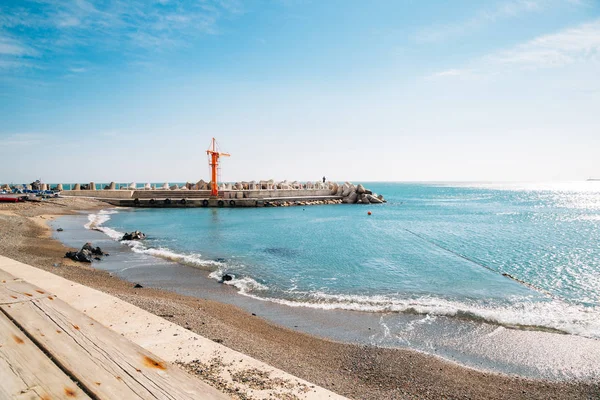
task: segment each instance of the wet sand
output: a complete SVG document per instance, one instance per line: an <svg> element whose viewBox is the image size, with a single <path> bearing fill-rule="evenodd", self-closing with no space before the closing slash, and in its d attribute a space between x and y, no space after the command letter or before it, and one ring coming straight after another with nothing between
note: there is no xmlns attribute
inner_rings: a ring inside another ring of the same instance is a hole
<svg viewBox="0 0 600 400"><path fill-rule="evenodd" d="M37 267L85 285L104 291L216 341L295 375L348 397L357 399L452 398L497 399L600 399L600 384L557 382L527 379L479 371L463 367L436 357L405 349L390 349L341 343L322 339L275 325L234 306L151 288L134 289L132 284L103 271L64 259L67 248L52 238L46 222L54 216L71 214L81 210L100 209L108 207L105 203L83 198L63 198L41 203L0 204L0 254Z"/></svg>

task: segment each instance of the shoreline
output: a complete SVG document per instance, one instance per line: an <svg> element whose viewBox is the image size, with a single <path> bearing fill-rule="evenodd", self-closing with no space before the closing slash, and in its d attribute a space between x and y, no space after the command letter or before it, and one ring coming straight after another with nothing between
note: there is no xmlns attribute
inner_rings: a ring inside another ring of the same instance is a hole
<svg viewBox="0 0 600 400"><path fill-rule="evenodd" d="M373 399L386 398L462 398L466 397L499 399L510 398L588 398L600 395L599 384L570 383L535 380L484 372L460 366L448 361L412 350L383 348L340 343L297 332L268 322L232 305L186 296L153 288L133 289L131 283L110 275L110 273L63 259L66 247L52 238L50 228L44 226L51 215L67 215L81 211L107 208L106 203L85 199L60 200L69 204L65 208L51 204L2 205L0 212L3 239L0 245L0 253L74 281L109 293L168 320L274 366L340 394L355 398Z"/></svg>

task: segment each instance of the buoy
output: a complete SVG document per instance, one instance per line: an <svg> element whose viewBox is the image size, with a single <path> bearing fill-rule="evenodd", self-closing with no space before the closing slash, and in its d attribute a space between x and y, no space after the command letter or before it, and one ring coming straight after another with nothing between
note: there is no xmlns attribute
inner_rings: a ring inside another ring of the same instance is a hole
<svg viewBox="0 0 600 400"><path fill-rule="evenodd" d="M371 211L368 211L368 215L371 215L372 214Z"/></svg>

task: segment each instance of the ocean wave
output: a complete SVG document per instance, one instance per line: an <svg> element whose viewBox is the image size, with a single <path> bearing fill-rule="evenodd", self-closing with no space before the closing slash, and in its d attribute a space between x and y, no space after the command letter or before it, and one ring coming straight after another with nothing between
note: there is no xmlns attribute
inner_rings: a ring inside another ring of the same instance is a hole
<svg viewBox="0 0 600 400"><path fill-rule="evenodd" d="M288 298L260 296L251 292L240 293L258 300L267 301L292 307L304 307L327 310L347 310L369 312L392 312L438 316L454 317L518 328L525 328L529 327L552 330L593 338L600 338L600 308L571 305L559 300L537 301L530 301L526 299L515 300L509 304L503 305L485 305L474 302L470 303L427 296L416 298L395 298L387 296L339 295L329 294L320 292L304 293L295 292L295 298Z"/></svg>
<svg viewBox="0 0 600 400"><path fill-rule="evenodd" d="M122 241L122 243L127 245L135 252L141 254L145 254L164 259L164 260L171 261L181 264L207 270L211 270L214 267L218 267L223 265L221 262L203 259L200 254L182 254L174 252L167 248L149 248L137 241Z"/></svg>
<svg viewBox="0 0 600 400"><path fill-rule="evenodd" d="M96 214L88 214L88 223L83 226L87 229L95 229L103 224L109 220L110 220L110 215L117 214L119 211L111 210L101 210Z"/></svg>
<svg viewBox="0 0 600 400"><path fill-rule="evenodd" d="M225 281L222 283L236 287L239 291L239 293L244 294L257 291L265 291L269 289L269 287L265 285L260 283L252 278L247 276L239 277L233 273L229 273L233 280ZM216 280L221 281L223 276L225 272L222 267L210 273L209 277Z"/></svg>
<svg viewBox="0 0 600 400"><path fill-rule="evenodd" d="M130 247L136 253L141 254L145 254L186 265L203 269L210 267L220 267L224 264L218 261L202 259L200 254L181 254L173 251L167 248L160 247L156 248L147 247L143 242L131 240L127 241L121 241L125 233L102 225L110 220L110 216L119 213L115 210L102 210L97 214L92 214L88 215L89 222L84 226L88 229L93 229L104 233L112 239Z"/></svg>

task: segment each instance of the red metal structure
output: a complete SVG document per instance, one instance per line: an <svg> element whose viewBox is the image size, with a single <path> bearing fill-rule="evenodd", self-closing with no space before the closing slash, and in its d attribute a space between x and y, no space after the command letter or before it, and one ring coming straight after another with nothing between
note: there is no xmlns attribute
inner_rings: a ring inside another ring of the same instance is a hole
<svg viewBox="0 0 600 400"><path fill-rule="evenodd" d="M211 144L208 148L207 153L209 160L209 165L211 169L211 197L218 197L218 168L219 158L222 156L229 157L231 154L220 152L219 153L217 143L215 138L212 138Z"/></svg>

